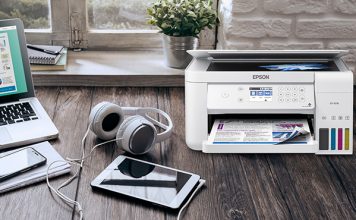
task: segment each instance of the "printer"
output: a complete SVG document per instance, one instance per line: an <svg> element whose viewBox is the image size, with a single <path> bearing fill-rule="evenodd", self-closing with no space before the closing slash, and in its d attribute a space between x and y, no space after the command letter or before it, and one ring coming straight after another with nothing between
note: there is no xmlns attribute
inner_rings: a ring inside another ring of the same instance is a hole
<svg viewBox="0 0 356 220"><path fill-rule="evenodd" d="M353 74L344 63L341 58L348 51L336 50L241 50L237 51L227 50L191 50L187 52L194 58L185 71L185 118L186 142L189 148L207 153L293 153L338 154L352 154L353 150ZM229 119L260 118L302 118L309 119L312 140L304 144L234 144L214 143L208 139L214 122L214 120L222 118Z"/></svg>

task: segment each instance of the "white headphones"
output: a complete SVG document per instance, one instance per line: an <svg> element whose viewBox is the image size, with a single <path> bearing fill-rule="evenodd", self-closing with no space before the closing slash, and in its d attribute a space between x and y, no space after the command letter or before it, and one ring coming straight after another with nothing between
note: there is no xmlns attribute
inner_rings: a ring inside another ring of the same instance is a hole
<svg viewBox="0 0 356 220"><path fill-rule="evenodd" d="M52 191L68 204L76 206L80 215L80 220L83 219L84 212L79 202L70 198L59 190L64 187L74 180L79 175L80 171L83 167L84 160L92 155L92 153L97 147L102 146L110 142L116 141L118 146L123 148L124 150L133 154L144 154L154 147L156 143L163 141L170 137L173 129L173 124L169 115L163 111L155 108L137 107L121 107L112 103L107 102L103 102L96 105L92 110L89 117L89 126L81 142L82 150L82 154L81 158L77 159L58 160L51 163L47 168L47 172L46 179L48 187ZM71 177L61 184L56 188L51 185L49 181L49 171L52 165L56 163L62 163L64 162L80 166L80 169ZM89 154L85 156L84 151L85 140L89 132L90 129L100 138L107 141L98 144L91 148ZM193 197L205 183L205 180L200 179L198 187L193 192L190 197L180 210L177 219L179 220L183 210L187 207ZM168 126L152 118L148 114L149 112L161 114L168 122ZM137 178L148 172L152 171L152 167L146 167L146 168L137 172L132 172L128 174ZM156 126L161 127L164 131L157 134ZM131 116L124 119L125 115L131 115Z"/></svg>
<svg viewBox="0 0 356 220"><path fill-rule="evenodd" d="M155 144L165 140L170 137L173 127L172 121L169 115L163 111L155 108L137 107L121 107L115 104L108 102L101 102L94 107L91 112L89 118L90 128L101 140L107 140L116 139L117 145L126 151L132 154L138 155L146 153L153 148ZM148 114L149 112L161 114L160 115L167 119L168 125L166 125L152 118ZM156 125L164 130L162 133L157 133ZM131 115L131 116L124 119L126 115Z"/></svg>

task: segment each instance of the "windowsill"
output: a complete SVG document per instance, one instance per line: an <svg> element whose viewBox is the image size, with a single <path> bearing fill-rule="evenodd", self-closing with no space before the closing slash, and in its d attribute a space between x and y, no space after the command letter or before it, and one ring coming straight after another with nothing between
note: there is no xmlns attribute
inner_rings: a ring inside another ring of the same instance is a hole
<svg viewBox="0 0 356 220"><path fill-rule="evenodd" d="M163 87L168 86L184 86L184 70L170 68L165 65L162 51L86 51L78 52L68 51L68 62L66 71L38 71L32 73L35 86L159 86Z"/></svg>

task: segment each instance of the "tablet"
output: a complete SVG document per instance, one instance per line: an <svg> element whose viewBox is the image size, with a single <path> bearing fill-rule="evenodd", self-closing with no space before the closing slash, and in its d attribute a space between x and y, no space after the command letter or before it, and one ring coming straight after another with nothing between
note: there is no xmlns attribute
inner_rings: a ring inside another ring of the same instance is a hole
<svg viewBox="0 0 356 220"><path fill-rule="evenodd" d="M121 194L147 201L177 210L185 199L196 186L200 178L198 175L191 173L156 164L136 159L121 155L114 160L104 171L91 182L92 189L98 189L117 194Z"/></svg>

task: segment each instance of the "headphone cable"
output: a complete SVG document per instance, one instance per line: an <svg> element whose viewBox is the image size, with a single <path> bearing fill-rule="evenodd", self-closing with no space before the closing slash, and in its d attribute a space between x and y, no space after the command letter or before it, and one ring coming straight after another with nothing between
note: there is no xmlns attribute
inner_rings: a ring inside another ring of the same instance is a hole
<svg viewBox="0 0 356 220"><path fill-rule="evenodd" d="M177 218L177 220L180 220L182 214L185 209L191 201L194 196L198 191L200 189L205 185L206 181L204 179L200 179L199 182L199 184L193 192L192 194L187 201L182 207L179 212Z"/></svg>
<svg viewBox="0 0 356 220"><path fill-rule="evenodd" d="M91 124L92 123L90 123L81 143L82 155L83 156L79 159L72 159L67 157L66 160L57 160L51 163L47 168L46 177L46 181L49 188L54 193L65 202L71 205L74 205L78 210L80 217L79 219L82 220L83 218L83 209L80 203L77 201L68 197L61 192L60 189L66 186L71 183L74 179L78 177L81 170L82 170L84 162L88 157L92 156L93 151L98 147L114 141L122 139L114 139L107 141L101 143L94 146L93 146L88 155L85 156L85 148L84 150L85 141L90 130ZM56 188L51 185L49 179L49 172L52 166L56 163L60 163L61 162L79 166L79 168L75 173L75 174L66 180L62 183Z"/></svg>

